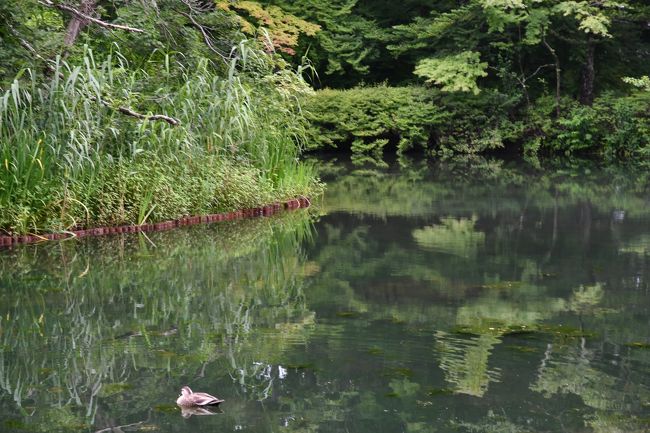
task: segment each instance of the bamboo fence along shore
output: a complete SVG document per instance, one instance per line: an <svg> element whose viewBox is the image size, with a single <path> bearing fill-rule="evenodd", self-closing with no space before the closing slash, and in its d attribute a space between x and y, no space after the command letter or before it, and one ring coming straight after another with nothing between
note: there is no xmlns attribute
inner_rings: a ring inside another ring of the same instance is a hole
<svg viewBox="0 0 650 433"><path fill-rule="evenodd" d="M183 217L178 219L149 224L106 227L93 228L38 235L0 236L0 247L22 244L42 242L52 240L60 240L90 236L98 236L116 234L161 231L186 226L207 223L236 220L238 219L273 215L285 209L290 210L309 207L311 203L307 197L300 197L284 202L278 202L259 207L208 215Z"/></svg>

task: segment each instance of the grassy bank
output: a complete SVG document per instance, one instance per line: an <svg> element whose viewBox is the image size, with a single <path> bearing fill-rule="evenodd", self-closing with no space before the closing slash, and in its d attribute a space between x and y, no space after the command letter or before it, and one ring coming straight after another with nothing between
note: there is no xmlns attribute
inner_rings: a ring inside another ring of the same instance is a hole
<svg viewBox="0 0 650 433"><path fill-rule="evenodd" d="M22 71L0 100L0 207L0 229L9 234L35 233L120 224L136 224L256 206L278 200L316 193L320 187L310 167L298 161L304 136L304 122L295 98L309 89L299 75L288 69L280 69L272 57L243 43L238 46L226 73L220 73L207 59L199 60L188 67L172 55L155 54L148 60L147 69L132 66L116 51L100 60L88 49L78 64L69 64L59 59L45 81L30 70Z"/></svg>

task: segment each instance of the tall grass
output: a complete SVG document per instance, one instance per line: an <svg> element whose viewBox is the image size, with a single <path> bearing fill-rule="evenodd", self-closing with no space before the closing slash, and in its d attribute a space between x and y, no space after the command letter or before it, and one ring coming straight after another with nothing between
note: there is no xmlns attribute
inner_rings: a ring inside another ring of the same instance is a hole
<svg viewBox="0 0 650 433"><path fill-rule="evenodd" d="M155 77L132 67L117 49L100 62L88 48L78 66L57 58L49 78L44 80L31 70L22 71L0 98L0 199L0 227L10 234L64 229L99 223L141 222L146 218L181 216L190 211L201 212L223 207L216 203L193 203L192 198L174 214L165 200L174 195L188 193L178 184L192 178L192 174L177 168L207 164L217 171L223 167L240 172L253 183L247 187L260 190L260 199L278 198L289 193L306 193L314 185L312 172L297 162L304 135L304 126L297 100L297 95L310 91L298 73L278 68L273 59L244 41L233 49L228 70L220 74L206 58L189 65L181 55L167 54L160 59ZM145 172L151 185L163 184L173 194L157 195L151 187L143 192L144 182L131 188L116 175L124 172L135 178ZM178 126L126 116L118 110L122 106L144 113L163 113L181 121ZM94 213L109 192L117 197L123 204L109 220ZM217 185L211 185L215 197L224 195ZM134 216L128 211L130 207L138 209ZM204 173L203 181L209 183L209 174ZM149 170L151 166L160 167L159 172Z"/></svg>

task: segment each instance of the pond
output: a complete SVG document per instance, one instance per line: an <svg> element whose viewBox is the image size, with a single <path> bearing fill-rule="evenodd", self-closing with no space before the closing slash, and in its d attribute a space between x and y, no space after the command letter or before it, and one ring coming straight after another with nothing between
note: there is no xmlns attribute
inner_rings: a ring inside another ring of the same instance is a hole
<svg viewBox="0 0 650 433"><path fill-rule="evenodd" d="M514 162L470 158L429 164L400 160L377 166L356 167L330 158L318 161L328 192L311 208L270 217L184 228L160 233L123 235L17 247L0 251L0 432L138 431L183 432L205 431L294 432L650 432L650 175L646 170L571 161L542 169ZM179 410L174 403L183 384L226 400L210 414Z"/></svg>

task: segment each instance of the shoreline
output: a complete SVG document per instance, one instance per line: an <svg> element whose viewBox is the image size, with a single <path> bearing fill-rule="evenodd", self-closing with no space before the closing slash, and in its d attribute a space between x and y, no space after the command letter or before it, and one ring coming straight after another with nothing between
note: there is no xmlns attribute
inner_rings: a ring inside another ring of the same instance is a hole
<svg viewBox="0 0 650 433"><path fill-rule="evenodd" d="M129 225L93 228L67 231L59 233L51 233L40 235L0 236L0 248L23 244L31 244L57 240L65 240L93 236L100 236L116 234L165 231L180 227L225 221L230 221L248 218L270 216L286 210L293 210L310 207L311 203L309 198L302 196L282 202L276 202L262 206L215 214L182 217L177 219L140 225Z"/></svg>

